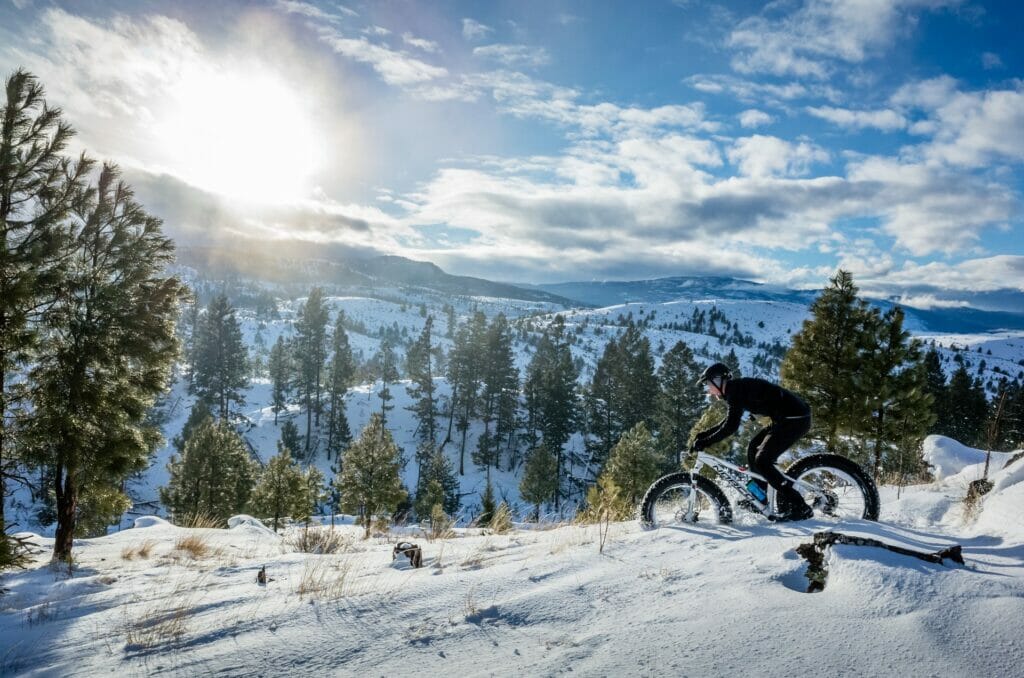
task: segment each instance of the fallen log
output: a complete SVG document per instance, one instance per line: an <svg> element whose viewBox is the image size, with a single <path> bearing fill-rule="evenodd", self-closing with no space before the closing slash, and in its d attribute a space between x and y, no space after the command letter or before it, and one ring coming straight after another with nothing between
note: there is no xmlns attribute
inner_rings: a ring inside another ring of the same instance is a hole
<svg viewBox="0 0 1024 678"><path fill-rule="evenodd" d="M801 544L795 551L808 562L807 578L809 582L807 592L816 592L824 590L828 573L825 563L825 549L836 544L876 547L941 565L947 559L963 566L962 547L959 545L953 545L935 552L924 552L890 544L874 539L829 531L814 533L814 542Z"/></svg>

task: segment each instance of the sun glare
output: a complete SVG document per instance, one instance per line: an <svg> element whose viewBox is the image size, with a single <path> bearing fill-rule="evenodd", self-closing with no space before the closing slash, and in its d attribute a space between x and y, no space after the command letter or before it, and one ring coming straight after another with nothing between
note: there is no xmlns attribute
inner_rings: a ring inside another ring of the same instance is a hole
<svg viewBox="0 0 1024 678"><path fill-rule="evenodd" d="M281 79L267 73L216 72L204 70L187 74L172 91L171 100L155 130L172 172L192 185L236 199L264 203L288 202L306 197L311 189L311 179L323 161L322 142L298 93Z"/></svg>

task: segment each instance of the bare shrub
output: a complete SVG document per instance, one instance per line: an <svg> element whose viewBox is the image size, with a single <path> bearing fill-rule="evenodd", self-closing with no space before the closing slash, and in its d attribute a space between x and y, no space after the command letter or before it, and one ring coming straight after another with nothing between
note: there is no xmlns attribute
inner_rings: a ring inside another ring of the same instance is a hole
<svg viewBox="0 0 1024 678"><path fill-rule="evenodd" d="M322 527L320 528L306 528L297 532L287 540L288 544L294 548L297 552L317 554L332 554L349 550L352 544L352 540L339 531Z"/></svg>

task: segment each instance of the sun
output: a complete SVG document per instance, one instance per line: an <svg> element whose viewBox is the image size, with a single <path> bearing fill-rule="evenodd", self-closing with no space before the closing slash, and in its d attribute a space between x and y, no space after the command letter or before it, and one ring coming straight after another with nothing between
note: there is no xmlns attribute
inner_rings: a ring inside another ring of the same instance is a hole
<svg viewBox="0 0 1024 678"><path fill-rule="evenodd" d="M171 172L194 186L235 199L263 203L289 202L307 197L312 188L311 181L324 159L323 138L316 130L309 110L310 102L284 79L255 66L251 71L198 69L187 72L171 90L168 105L164 107L153 130Z"/></svg>

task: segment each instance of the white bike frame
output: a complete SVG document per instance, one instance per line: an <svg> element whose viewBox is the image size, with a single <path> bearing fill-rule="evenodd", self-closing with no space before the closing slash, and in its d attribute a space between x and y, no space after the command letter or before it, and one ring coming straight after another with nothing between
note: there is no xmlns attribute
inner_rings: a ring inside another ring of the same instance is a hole
<svg viewBox="0 0 1024 678"><path fill-rule="evenodd" d="M698 452L696 461L691 472L691 478L697 476L705 466L713 469L721 480L734 489L761 513L767 516L774 515L771 509L775 502L776 490L763 476L744 467L738 466L716 456L703 452ZM766 484L766 498L763 503L753 495L746 486L750 479L758 479ZM785 477L793 482L795 489L819 492L819 488L802 481L790 477L780 470ZM687 519L693 518L694 510L694 493L691 491L687 503ZM691 488L696 488L696 483L691 483Z"/></svg>

